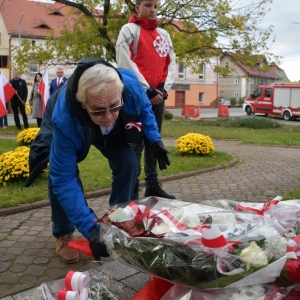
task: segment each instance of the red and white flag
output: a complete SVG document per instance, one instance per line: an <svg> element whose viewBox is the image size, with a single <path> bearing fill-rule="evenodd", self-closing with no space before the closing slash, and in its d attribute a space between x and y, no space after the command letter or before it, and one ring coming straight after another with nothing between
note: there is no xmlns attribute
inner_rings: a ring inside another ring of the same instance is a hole
<svg viewBox="0 0 300 300"><path fill-rule="evenodd" d="M8 81L1 71L0 76L0 117L2 117L6 115L7 114L6 109L6 102L8 102L16 92L16 91Z"/></svg>
<svg viewBox="0 0 300 300"><path fill-rule="evenodd" d="M48 73L48 69L46 68L41 81L40 80L39 88L42 100L43 100L43 105L42 112L44 113L46 106L48 100L50 96L49 89Z"/></svg>

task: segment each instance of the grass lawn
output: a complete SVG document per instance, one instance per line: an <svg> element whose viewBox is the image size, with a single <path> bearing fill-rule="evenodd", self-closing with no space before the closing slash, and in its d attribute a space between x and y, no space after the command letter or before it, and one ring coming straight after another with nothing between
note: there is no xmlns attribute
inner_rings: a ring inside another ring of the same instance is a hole
<svg viewBox="0 0 300 300"><path fill-rule="evenodd" d="M159 170L159 176L166 176L193 171L224 164L232 160L232 156L226 153L215 151L213 155L211 156L178 155L176 147L168 147L170 153L169 157L172 164L166 170L162 171ZM29 203L48 198L47 191L47 172L45 172L28 188L23 188L23 181L9 183L5 186L0 187L1 198L0 203L0 208L15 206L26 203ZM85 191L90 191L111 187L111 171L109 168L107 161L93 145L86 159L79 164L80 174L84 187ZM16 140L8 139L0 139L0 154L15 149L18 145ZM140 179L143 180L144 176L143 171Z"/></svg>

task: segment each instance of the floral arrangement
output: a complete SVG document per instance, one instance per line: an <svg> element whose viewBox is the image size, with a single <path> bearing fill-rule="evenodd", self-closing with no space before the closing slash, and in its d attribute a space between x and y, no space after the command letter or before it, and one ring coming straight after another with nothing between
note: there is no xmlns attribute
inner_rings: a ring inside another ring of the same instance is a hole
<svg viewBox="0 0 300 300"><path fill-rule="evenodd" d="M41 128L28 128L18 133L17 137L17 141L19 144L20 145L25 145L23 146L30 145L38 133L40 129Z"/></svg>
<svg viewBox="0 0 300 300"><path fill-rule="evenodd" d="M8 182L18 181L19 180L29 176L29 161L28 163L29 155L29 148L25 146L20 146L22 147L18 147L13 151L9 151L4 153L0 155L0 184L4 185Z"/></svg>
<svg viewBox="0 0 300 300"><path fill-rule="evenodd" d="M214 153L215 149L212 141L210 137L201 134L195 133L189 133L183 136L182 136L177 139L177 143L178 153L181 154L187 154L206 155L211 155Z"/></svg>
<svg viewBox="0 0 300 300"><path fill-rule="evenodd" d="M223 300L274 300L299 299L300 295L300 286L298 285L291 286L290 288L279 288L273 285L252 285L244 287L239 288L207 289L192 289L184 286L174 285L160 298L161 300L178 299L183 299L187 300L192 299Z"/></svg>
<svg viewBox="0 0 300 300"><path fill-rule="evenodd" d="M241 211L232 204L231 209L223 209L231 206L224 202L218 203L214 206L203 203L200 204L150 197L139 201L121 204L111 208L100 220L104 234L103 238L112 257L121 260L127 264L145 272L149 272L152 276L164 279L173 283L194 288L206 289L215 288L238 288L251 285L256 285L275 282L276 278L281 278L291 284L298 283L298 278L292 275L291 268L298 268L294 265L290 265L289 261L294 257L298 260L296 254L300 248L300 241L296 235L292 243L287 236L288 232L277 220L266 215L247 211Z"/></svg>

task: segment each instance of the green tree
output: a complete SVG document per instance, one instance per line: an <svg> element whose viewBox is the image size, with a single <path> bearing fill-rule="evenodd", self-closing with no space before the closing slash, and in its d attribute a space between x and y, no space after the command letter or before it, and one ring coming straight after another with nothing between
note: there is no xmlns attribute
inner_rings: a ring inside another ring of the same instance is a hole
<svg viewBox="0 0 300 300"><path fill-rule="evenodd" d="M250 2L246 0L216 0L212 1L202 0L166 0L160 2L159 15L159 26L164 28L171 34L178 62L185 62L185 65L191 67L194 72L199 72L199 62L209 63L211 57L219 57L224 50L236 52L232 57L233 60L242 60L247 66L256 66L258 59L263 57L268 61L277 61L278 57L274 56L269 50L267 43L272 31L272 26L265 28L259 28L260 21L265 15L272 0L254 0ZM13 47L16 65L20 71L25 71L33 61L39 65L74 64L82 57L101 57L110 61L115 61L115 43L121 26L127 23L130 15L134 13L134 3L129 0L56 0L69 8L66 20L58 37L50 30L44 47L40 45L32 45L29 40L23 40L21 48ZM218 66L214 66L215 71L225 75L231 72L230 68L223 69ZM70 16L73 21L71 26L69 22ZM262 65L262 70L266 69L266 65Z"/></svg>

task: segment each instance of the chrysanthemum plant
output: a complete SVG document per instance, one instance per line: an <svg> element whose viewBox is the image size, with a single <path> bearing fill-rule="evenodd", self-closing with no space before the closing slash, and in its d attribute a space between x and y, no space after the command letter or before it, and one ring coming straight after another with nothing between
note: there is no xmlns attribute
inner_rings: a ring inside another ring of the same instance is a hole
<svg viewBox="0 0 300 300"><path fill-rule="evenodd" d="M195 133L189 133L183 136L182 136L177 139L177 148L178 148L177 152L180 154L186 154L205 155L211 155L214 153L215 149L212 141L210 137L201 134Z"/></svg>
<svg viewBox="0 0 300 300"><path fill-rule="evenodd" d="M25 178L29 176L29 151L30 149L26 146L17 147L14 151L10 151L3 153L0 157L0 185L6 185L7 182L12 182L20 180Z"/></svg>
<svg viewBox="0 0 300 300"><path fill-rule="evenodd" d="M38 133L40 129L41 128L29 128L24 130L19 133L18 132L17 138L17 142L20 144L18 145L27 146L31 145L32 142Z"/></svg>

